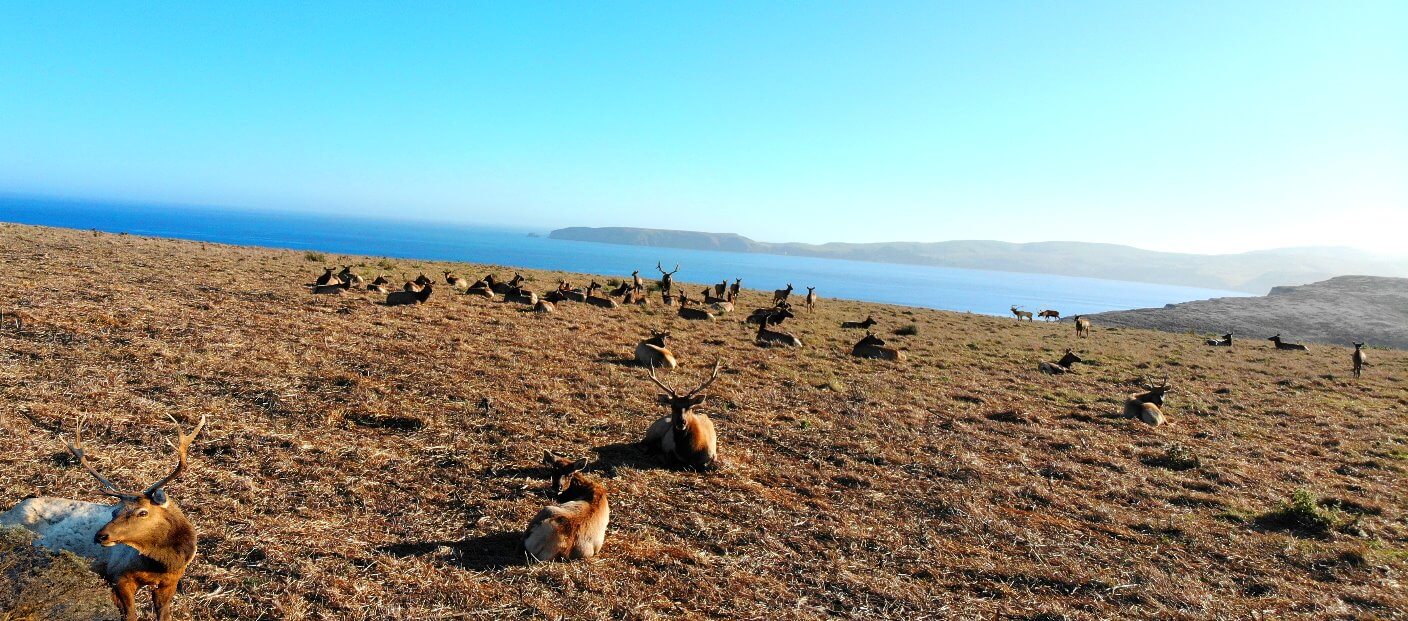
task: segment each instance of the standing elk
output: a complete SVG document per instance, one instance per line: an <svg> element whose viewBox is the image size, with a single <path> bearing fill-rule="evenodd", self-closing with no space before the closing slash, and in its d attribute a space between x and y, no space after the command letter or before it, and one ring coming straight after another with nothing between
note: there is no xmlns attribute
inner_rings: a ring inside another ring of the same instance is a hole
<svg viewBox="0 0 1408 621"><path fill-rule="evenodd" d="M659 282L659 286L660 290L666 293L670 293L672 291L673 281L672 276L679 271L679 264L676 265L673 271L667 272L663 270L663 268L659 262L657 262L657 270L660 271L662 276Z"/></svg>
<svg viewBox="0 0 1408 621"><path fill-rule="evenodd" d="M758 330L755 336L755 343L762 346L770 346L777 345L795 347L799 347L803 344L796 336L785 332L768 330L765 322L758 323Z"/></svg>
<svg viewBox="0 0 1408 621"><path fill-rule="evenodd" d="M649 450L661 452L686 468L701 469L714 469L719 465L716 435L713 423L707 415L695 413L690 410L706 401L706 395L700 394L718 378L721 367L721 359L714 366L711 376L702 384L682 397L656 377L653 366L648 371L648 378L666 392L659 396L659 402L672 408L670 414L655 421L648 429L642 443Z"/></svg>
<svg viewBox="0 0 1408 621"><path fill-rule="evenodd" d="M592 558L602 549L610 517L606 486L579 473L588 465L585 458L575 461L545 451L543 461L551 470L552 492L556 504L545 507L533 518L524 533L523 548L531 560L543 562Z"/></svg>
<svg viewBox="0 0 1408 621"><path fill-rule="evenodd" d="M66 446L77 463L101 484L103 494L117 498L115 505L48 497L28 498L0 516L0 526L20 526L39 535L36 544L54 550L65 550L92 560L94 570L102 576L111 588L113 599L123 620L134 621L138 618L136 595L142 589L152 587L152 605L158 621L168 621L172 614L171 604L185 570L196 555L197 536L194 528L165 490L165 486L179 477L187 469L189 444L203 429L207 420L203 416L191 434L182 433L177 420L177 465L167 476L140 492L123 491L87 462L81 437L82 419L78 423L73 443Z"/></svg>
<svg viewBox="0 0 1408 621"><path fill-rule="evenodd" d="M654 368L654 367L673 369L677 367L677 362L675 356L665 345L665 340L671 336L669 331L652 331L652 337L639 342L635 350L636 360L644 366Z"/></svg>
<svg viewBox="0 0 1408 621"><path fill-rule="evenodd" d="M714 295L719 298L724 298L728 290L728 282L726 278L720 283L713 285Z"/></svg>
<svg viewBox="0 0 1408 621"><path fill-rule="evenodd" d="M1366 354L1363 350L1363 343L1356 342L1354 345L1355 349L1352 355L1352 371L1355 378L1361 378L1362 368L1367 365L1367 358Z"/></svg>
<svg viewBox="0 0 1408 621"><path fill-rule="evenodd" d="M794 289L793 284L788 283L785 289L779 289L774 291L774 303L786 302Z"/></svg>
<svg viewBox="0 0 1408 621"><path fill-rule="evenodd" d="M730 298L737 299L741 289L741 278L736 278L733 284L732 283L729 287Z"/></svg>
<svg viewBox="0 0 1408 621"><path fill-rule="evenodd" d="M845 321L841 324L841 328L846 329L864 329L868 330L879 323L870 315L863 321Z"/></svg>
<svg viewBox="0 0 1408 621"><path fill-rule="evenodd" d="M814 312L814 308L818 298L817 297L814 291L815 287L807 287L808 292L805 298L805 303L809 310L809 312Z"/></svg>
<svg viewBox="0 0 1408 621"><path fill-rule="evenodd" d="M1067 348L1062 358L1056 362L1042 361L1038 364L1039 371L1046 374L1053 375L1064 374L1072 371L1072 365L1079 362L1083 362L1083 359L1074 354L1071 348Z"/></svg>
<svg viewBox="0 0 1408 621"><path fill-rule="evenodd" d="M1227 333L1220 338L1214 339L1208 339L1205 341L1207 346L1220 346L1231 347L1233 344L1233 333Z"/></svg>
<svg viewBox="0 0 1408 621"><path fill-rule="evenodd" d="M385 306L410 305L417 305L426 302L433 292L433 286L427 282L419 291L408 291L392 292L386 297Z"/></svg>
<svg viewBox="0 0 1408 621"><path fill-rule="evenodd" d="M1077 337L1081 338L1090 336L1091 322L1081 315L1076 315L1074 318L1074 323Z"/></svg>
<svg viewBox="0 0 1408 621"><path fill-rule="evenodd" d="M904 360L904 353L898 349L887 347L885 341L868 331L867 335L855 344L851 352L853 356L864 358L894 360Z"/></svg>
<svg viewBox="0 0 1408 621"><path fill-rule="evenodd" d="M1041 317L1046 321L1057 320L1061 319L1059 310L1047 309L1039 312L1037 316Z"/></svg>
<svg viewBox="0 0 1408 621"><path fill-rule="evenodd" d="M1164 403L1164 395L1171 390L1167 378L1158 386L1147 385L1148 392L1130 394L1125 404L1123 413L1126 418L1138 418L1143 422L1152 426L1158 426L1164 424L1166 420L1161 410Z"/></svg>
<svg viewBox="0 0 1408 621"><path fill-rule="evenodd" d="M639 270L632 271L632 283L636 289L645 290L645 283L643 278L639 274Z"/></svg>
<svg viewBox="0 0 1408 621"><path fill-rule="evenodd" d="M1306 345L1288 342L1283 342L1280 335L1278 334L1267 339L1274 343L1274 348L1280 350L1286 350L1309 351Z"/></svg>
<svg viewBox="0 0 1408 621"><path fill-rule="evenodd" d="M1019 310L1017 306L1011 306L1011 313L1015 316L1018 321L1025 319L1029 321L1033 321L1033 314L1029 311Z"/></svg>

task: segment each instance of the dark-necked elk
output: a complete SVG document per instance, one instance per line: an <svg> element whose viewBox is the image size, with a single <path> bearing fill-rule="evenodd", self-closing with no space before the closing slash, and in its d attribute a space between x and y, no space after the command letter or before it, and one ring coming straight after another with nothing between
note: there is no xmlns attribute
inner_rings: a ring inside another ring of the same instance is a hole
<svg viewBox="0 0 1408 621"><path fill-rule="evenodd" d="M386 275L378 275L371 283L371 285L375 285L382 286L388 285L392 282L384 276Z"/></svg>
<svg viewBox="0 0 1408 621"><path fill-rule="evenodd" d="M758 328L755 338L755 343L764 346L779 346L800 347L802 344L799 338L789 333L778 331L768 330L766 326L766 322L758 323Z"/></svg>
<svg viewBox="0 0 1408 621"><path fill-rule="evenodd" d="M1164 394L1171 390L1167 378L1160 386L1146 386L1147 392L1130 394L1124 406L1123 415L1128 418L1138 418L1143 422L1152 426L1158 426L1164 424L1165 418L1161 410L1164 403Z"/></svg>
<svg viewBox="0 0 1408 621"><path fill-rule="evenodd" d="M392 292L386 297L385 306L409 305L425 303L433 292L433 284L427 283L418 291L406 291Z"/></svg>
<svg viewBox="0 0 1408 621"><path fill-rule="evenodd" d="M316 279L314 285L319 286L331 284L336 277L334 270L334 267L326 267L324 273Z"/></svg>
<svg viewBox="0 0 1408 621"><path fill-rule="evenodd" d="M54 550L66 550L93 561L93 569L107 581L121 616L127 621L138 619L136 596L141 589L152 587L152 604L158 621L171 619L172 602L183 574L196 554L197 535L194 528L164 488L187 469L189 444L203 429L206 420L203 416L191 434L182 433L177 423L177 465L166 477L139 492L122 490L96 470L86 459L81 437L82 420L68 449L81 467L102 485L101 493L119 499L115 505L48 497L28 498L0 516L0 526L19 526L38 534L36 544Z"/></svg>
<svg viewBox="0 0 1408 621"><path fill-rule="evenodd" d="M622 300L623 304L632 305L649 305L649 299L648 294L643 287L633 287L632 290L626 293Z"/></svg>
<svg viewBox="0 0 1408 621"><path fill-rule="evenodd" d="M487 299L494 299L496 295L486 280L481 279L472 284L465 292L468 295L483 297Z"/></svg>
<svg viewBox="0 0 1408 621"><path fill-rule="evenodd" d="M639 274L639 270L632 271L632 283L634 288L641 290L645 290L645 283L643 278Z"/></svg>
<svg viewBox="0 0 1408 621"><path fill-rule="evenodd" d="M1030 311L1020 310L1017 306L1013 305L1010 310L1019 322L1024 319L1029 321L1033 321L1033 315Z"/></svg>
<svg viewBox="0 0 1408 621"><path fill-rule="evenodd" d="M1354 377L1361 378L1362 368L1367 365L1367 358L1366 354L1363 350L1363 343L1356 342L1354 345L1355 349L1352 355L1352 370Z"/></svg>
<svg viewBox="0 0 1408 621"><path fill-rule="evenodd" d="M534 306L540 301L537 293L525 288L516 287L507 292L504 297L505 301L517 303L530 306Z"/></svg>
<svg viewBox="0 0 1408 621"><path fill-rule="evenodd" d="M1302 344L1287 342L1282 341L1280 334L1267 338L1274 343L1275 349L1282 350L1289 350L1308 351L1308 348Z"/></svg>
<svg viewBox="0 0 1408 621"><path fill-rule="evenodd" d="M353 272L350 265L343 266L343 270L337 274L339 280L351 286L362 286L364 281L360 276Z"/></svg>
<svg viewBox="0 0 1408 621"><path fill-rule="evenodd" d="M904 360L904 353L897 349L887 346L884 340L867 331L865 336L853 346L852 355L858 357L875 359L898 360Z"/></svg>
<svg viewBox="0 0 1408 621"><path fill-rule="evenodd" d="M788 305L784 302L782 305L769 308L765 308L755 309L745 321L751 323L769 325L780 325L784 320L795 317Z"/></svg>
<svg viewBox="0 0 1408 621"><path fill-rule="evenodd" d="M1039 311L1036 316L1042 317L1045 321L1058 320L1061 318L1059 310L1049 309Z"/></svg>
<svg viewBox="0 0 1408 621"><path fill-rule="evenodd" d="M815 287L807 287L808 292L805 298L805 304L808 308L810 312L814 312L815 305L818 299L815 293Z"/></svg>
<svg viewBox="0 0 1408 621"><path fill-rule="evenodd" d="M661 291L662 305L666 306L670 306L674 305L675 301L675 297L669 292L665 291Z"/></svg>
<svg viewBox="0 0 1408 621"><path fill-rule="evenodd" d="M652 337L640 341L635 350L636 360L644 366L649 367L673 369L678 365L674 355L665 345L666 339L670 337L670 332L666 331L662 332L652 330Z"/></svg>
<svg viewBox="0 0 1408 621"><path fill-rule="evenodd" d="M414 281L408 281L403 284L403 292L418 292L432 284L433 281L422 272Z"/></svg>
<svg viewBox="0 0 1408 621"><path fill-rule="evenodd" d="M690 307L691 300L681 291L678 302L679 304L678 316L686 320L703 320L707 321L715 319L714 315L706 309Z"/></svg>
<svg viewBox="0 0 1408 621"><path fill-rule="evenodd" d="M1220 346L1231 347L1233 344L1233 333L1227 333L1220 338L1214 339L1207 339L1205 343L1209 346Z"/></svg>
<svg viewBox="0 0 1408 621"><path fill-rule="evenodd" d="M351 283L347 281L339 281L333 283L322 285L316 285L310 289L313 295L340 295L346 292L350 288Z"/></svg>
<svg viewBox="0 0 1408 621"><path fill-rule="evenodd" d="M733 282L729 287L729 293L731 298L737 299L741 289L741 277Z"/></svg>
<svg viewBox="0 0 1408 621"><path fill-rule="evenodd" d="M602 286L594 281L586 289L585 303L602 308L616 308L619 306L617 302L609 297L602 297L595 294Z"/></svg>
<svg viewBox="0 0 1408 621"><path fill-rule="evenodd" d="M674 270L669 272L665 271L659 262L657 262L657 269L661 274L662 276L659 282L659 287L661 291L668 293L672 291L673 281L672 276L679 271L679 265L677 264Z"/></svg>
<svg viewBox="0 0 1408 621"><path fill-rule="evenodd" d="M449 271L445 271L443 272L446 283L455 289L467 289L471 283L465 279L460 277Z"/></svg>
<svg viewBox="0 0 1408 621"><path fill-rule="evenodd" d="M614 289L608 292L608 295L612 297L619 297L625 295L632 290L633 285L623 281Z"/></svg>
<svg viewBox="0 0 1408 621"><path fill-rule="evenodd" d="M1079 362L1084 362L1081 358L1074 354L1072 349L1067 348L1062 358L1056 362L1040 361L1038 368L1043 373L1053 375L1069 373L1072 369L1072 365Z"/></svg>
<svg viewBox="0 0 1408 621"><path fill-rule="evenodd" d="M544 300L539 300L534 304L533 311L539 313L551 313L555 312L555 307L551 302Z"/></svg>
<svg viewBox="0 0 1408 621"><path fill-rule="evenodd" d="M720 283L713 285L714 296L718 298L723 298L726 296L728 289L728 283L726 278Z"/></svg>
<svg viewBox="0 0 1408 621"><path fill-rule="evenodd" d="M555 503L544 508L533 518L524 533L523 548L530 559L540 562L585 559L595 555L602 549L610 517L607 489L603 484L580 474L587 464L586 458L574 461L545 451L544 462L551 470L552 493Z"/></svg>
<svg viewBox="0 0 1408 621"><path fill-rule="evenodd" d="M1090 335L1091 323L1089 320L1080 315L1076 315L1074 318L1074 324L1078 338L1088 337Z"/></svg>
<svg viewBox="0 0 1408 621"><path fill-rule="evenodd" d="M864 321L846 321L841 324L842 329L864 329L868 330L879 323L873 319L873 316L868 315Z"/></svg>
<svg viewBox="0 0 1408 621"><path fill-rule="evenodd" d="M371 293L382 294L387 294L390 290L386 286L377 284L369 284L366 286L366 290Z"/></svg>
<svg viewBox="0 0 1408 621"><path fill-rule="evenodd" d="M786 302L794 289L793 284L788 283L785 289L779 289L774 291L774 303Z"/></svg>
<svg viewBox="0 0 1408 621"><path fill-rule="evenodd" d="M698 469L713 469L719 465L714 425L707 415L695 413L691 410L707 400L703 393L718 377L721 367L721 360L716 362L711 375L703 384L686 394L681 396L656 377L653 367L648 370L648 378L666 392L659 396L659 402L670 407L672 413L655 421L648 429L642 443L647 449L665 454L684 467Z"/></svg>

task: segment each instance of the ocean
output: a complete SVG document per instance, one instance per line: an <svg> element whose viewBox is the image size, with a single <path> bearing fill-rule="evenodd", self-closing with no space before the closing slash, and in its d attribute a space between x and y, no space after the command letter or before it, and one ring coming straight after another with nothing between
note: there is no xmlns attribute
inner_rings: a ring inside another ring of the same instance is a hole
<svg viewBox="0 0 1408 621"><path fill-rule="evenodd" d="M616 245L548 239L544 230L484 227L460 224L278 212L0 196L0 221L241 245L320 251L332 254L472 262L511 267L556 270L625 277L638 268L647 280L657 278L656 261L671 269L681 266L674 279L683 283L714 283L741 277L745 288L772 290L792 283L801 295L814 286L819 296L1007 316L1012 305L1035 311L1051 307L1067 315L1150 307L1193 300L1248 295L1240 292L1089 278L786 256Z"/></svg>

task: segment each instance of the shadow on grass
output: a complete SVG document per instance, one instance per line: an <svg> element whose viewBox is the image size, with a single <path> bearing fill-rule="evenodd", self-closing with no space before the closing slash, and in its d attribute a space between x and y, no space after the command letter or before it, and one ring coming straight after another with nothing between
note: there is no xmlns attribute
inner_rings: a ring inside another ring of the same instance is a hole
<svg viewBox="0 0 1408 621"><path fill-rule="evenodd" d="M472 538L461 541L441 541L407 542L379 547L377 551L400 557L430 557L464 569L479 571L484 571L525 564L525 557L522 548L522 533L505 531Z"/></svg>
<svg viewBox="0 0 1408 621"><path fill-rule="evenodd" d="M624 442L593 447L593 451L598 455L598 460L609 469L613 470L618 467L629 467L639 469L668 469L662 456L651 452L638 442Z"/></svg>

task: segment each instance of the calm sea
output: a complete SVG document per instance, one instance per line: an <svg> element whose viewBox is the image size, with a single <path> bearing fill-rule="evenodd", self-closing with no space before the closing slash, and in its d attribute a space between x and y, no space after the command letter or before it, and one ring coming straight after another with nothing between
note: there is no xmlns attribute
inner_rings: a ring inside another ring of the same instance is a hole
<svg viewBox="0 0 1408 621"><path fill-rule="evenodd" d="M653 268L658 260L668 269L679 263L678 281L704 284L742 277L745 288L774 289L793 283L803 295L810 285L824 298L844 298L1005 316L1013 304L1034 310L1057 308L1065 315L1147 307L1207 298L1248 295L1238 292L1088 278L770 255L627 246L558 240L528 236L531 231L452 224L189 207L158 206L0 197L0 221L275 248L312 249L329 253L455 261L622 276L638 268L646 278L658 275Z"/></svg>

